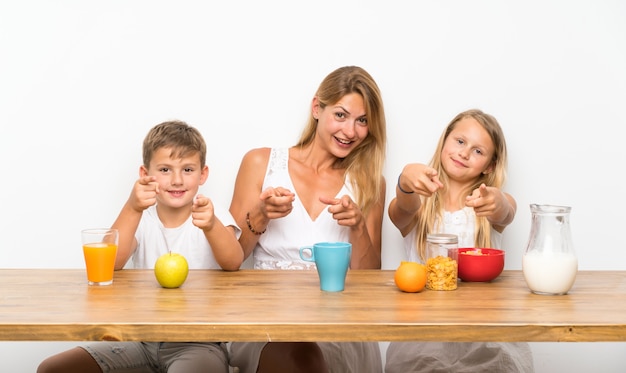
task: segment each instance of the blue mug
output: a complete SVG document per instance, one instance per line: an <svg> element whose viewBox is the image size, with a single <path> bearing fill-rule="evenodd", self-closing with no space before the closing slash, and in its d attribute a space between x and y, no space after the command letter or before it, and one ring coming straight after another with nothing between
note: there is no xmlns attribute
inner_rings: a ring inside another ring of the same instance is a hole
<svg viewBox="0 0 626 373"><path fill-rule="evenodd" d="M350 262L352 244L347 242L321 242L310 246L304 246L299 249L299 253L302 260L315 263L319 277L321 290L331 292L344 291L345 281Z"/></svg>

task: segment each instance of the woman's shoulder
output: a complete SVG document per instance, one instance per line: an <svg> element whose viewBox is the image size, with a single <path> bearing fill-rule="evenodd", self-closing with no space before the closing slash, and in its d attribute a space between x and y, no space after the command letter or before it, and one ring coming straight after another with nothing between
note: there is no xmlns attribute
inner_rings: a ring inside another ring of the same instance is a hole
<svg viewBox="0 0 626 373"><path fill-rule="evenodd" d="M267 155L271 152L272 148L268 147L261 147L257 148L253 148L246 152L246 156L252 155L253 156L257 156L265 154Z"/></svg>
<svg viewBox="0 0 626 373"><path fill-rule="evenodd" d="M266 164L269 158L272 148L266 147L261 147L259 148L255 148L248 151L244 156L244 162L247 163L257 164L261 164L265 163Z"/></svg>

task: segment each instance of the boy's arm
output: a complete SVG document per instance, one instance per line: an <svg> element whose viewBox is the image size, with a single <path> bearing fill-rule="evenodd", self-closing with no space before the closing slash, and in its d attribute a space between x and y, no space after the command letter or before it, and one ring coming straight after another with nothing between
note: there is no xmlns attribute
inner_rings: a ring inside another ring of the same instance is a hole
<svg viewBox="0 0 626 373"><path fill-rule="evenodd" d="M158 192L158 185L154 176L146 176L142 169L142 176L135 182L131 194L111 228L119 229L119 237L118 250L115 263L115 269L118 270L123 268L133 253L137 246L135 234L144 210L156 203L156 195Z"/></svg>
<svg viewBox="0 0 626 373"><path fill-rule="evenodd" d="M226 271L234 271L238 270L243 262L243 252L235 233L235 229L231 226L226 227L216 218L216 223L210 231L203 231L212 249L215 258L219 265Z"/></svg>
<svg viewBox="0 0 626 373"><path fill-rule="evenodd" d="M225 226L214 213L214 208L210 199L199 194L193 204L192 213L193 224L203 230L205 236L210 245L216 260L222 269L229 271L234 271L239 269L244 260L244 256L242 248L236 236L235 229L231 226Z"/></svg>
<svg viewBox="0 0 626 373"><path fill-rule="evenodd" d="M111 228L119 229L119 240L117 254L115 264L115 270L119 270L123 268L136 248L137 244L135 237L135 233L139 224L142 215L142 211L137 211L130 206L128 201L123 207Z"/></svg>

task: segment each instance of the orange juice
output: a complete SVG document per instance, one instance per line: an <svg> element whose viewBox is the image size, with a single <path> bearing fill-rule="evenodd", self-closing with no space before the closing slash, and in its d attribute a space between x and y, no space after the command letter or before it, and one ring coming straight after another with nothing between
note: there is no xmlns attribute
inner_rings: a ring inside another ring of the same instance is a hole
<svg viewBox="0 0 626 373"><path fill-rule="evenodd" d="M96 284L106 285L112 283L116 255L117 249L117 245L113 243L89 243L83 245L83 249L87 273L88 282L93 285Z"/></svg>

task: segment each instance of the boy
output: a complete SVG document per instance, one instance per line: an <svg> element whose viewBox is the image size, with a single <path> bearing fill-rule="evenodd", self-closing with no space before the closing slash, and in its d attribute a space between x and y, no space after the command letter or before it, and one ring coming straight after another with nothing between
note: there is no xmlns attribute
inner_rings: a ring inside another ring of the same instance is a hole
<svg viewBox="0 0 626 373"><path fill-rule="evenodd" d="M157 258L170 249L185 256L191 269L211 269L238 270L243 261L243 252L237 238L241 232L228 210L218 210L216 215L212 200L197 193L207 179L209 170L206 164L206 144L198 130L181 121L169 121L157 125L150 130L143 143L143 163L139 171L140 177L135 183L130 196L112 227L119 229L119 243L115 266L116 270L122 269L131 257L135 268L153 268ZM199 372L228 372L228 361L225 344L217 342L198 343L138 342L97 342L78 347L47 358L38 366L38 372L64 372L73 371L87 373L126 371L182 373Z"/></svg>

